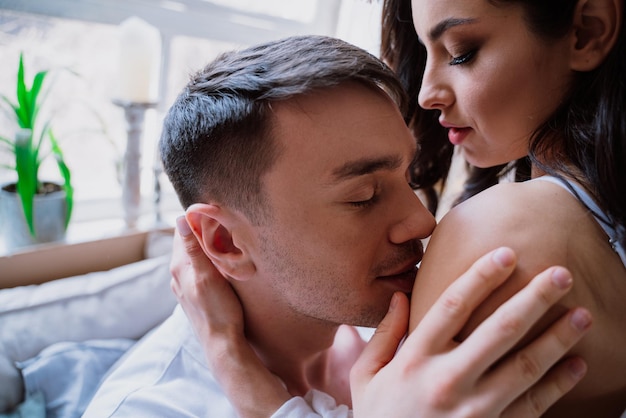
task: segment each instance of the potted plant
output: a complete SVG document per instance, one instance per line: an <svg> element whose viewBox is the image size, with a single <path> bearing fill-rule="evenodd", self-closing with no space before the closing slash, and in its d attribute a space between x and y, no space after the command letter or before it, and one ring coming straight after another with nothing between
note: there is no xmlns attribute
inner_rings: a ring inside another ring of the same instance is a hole
<svg viewBox="0 0 626 418"><path fill-rule="evenodd" d="M64 160L63 154L51 127L51 121L42 119L40 111L46 97L42 89L49 71L40 71L29 81L26 77L22 53L20 55L16 84L16 101L12 101L9 97L1 95L3 102L9 106L9 112L16 120L16 132L10 137L0 136L0 144L5 145L14 157L14 164L5 167L15 172L17 178L15 182L4 185L0 190L0 203L2 203L6 244L10 249L35 243L55 241L63 239L72 214L73 198L70 171ZM39 173L41 162L49 156L55 159L63 181L62 184L41 179Z"/></svg>

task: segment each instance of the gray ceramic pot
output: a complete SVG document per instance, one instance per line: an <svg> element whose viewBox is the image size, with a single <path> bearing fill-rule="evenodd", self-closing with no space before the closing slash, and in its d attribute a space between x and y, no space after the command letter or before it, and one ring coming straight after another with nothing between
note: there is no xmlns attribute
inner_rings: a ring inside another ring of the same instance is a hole
<svg viewBox="0 0 626 418"><path fill-rule="evenodd" d="M64 240L66 231L65 224L66 210L65 191L61 190L43 195L36 195L34 199L33 211L35 236L31 236L24 214L18 193L6 190L8 185L4 185L0 190L0 215L2 219L1 224L4 234L5 246L10 251L18 248L41 243L60 241Z"/></svg>

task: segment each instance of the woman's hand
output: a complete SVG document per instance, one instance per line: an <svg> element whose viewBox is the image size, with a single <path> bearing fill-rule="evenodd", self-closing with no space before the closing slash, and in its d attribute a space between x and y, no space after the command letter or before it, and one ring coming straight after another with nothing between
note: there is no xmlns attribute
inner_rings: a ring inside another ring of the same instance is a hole
<svg viewBox="0 0 626 418"><path fill-rule="evenodd" d="M571 288L572 280L566 268L553 267L540 274L488 318L461 344L454 339L475 308L512 273L516 259L512 250L503 248L488 254L480 259L446 290L398 350L407 330L409 310L407 296L398 293L393 297L389 311L351 372L351 389L355 417L438 417L461 416L498 417L537 417L570 389L585 375L586 365L580 358L569 358L555 365L589 328L591 319L588 311L578 308L569 312L523 349L503 357L541 316Z"/></svg>
<svg viewBox="0 0 626 418"><path fill-rule="evenodd" d="M188 318L203 348L211 370L240 416L244 418L271 416L277 409L291 397L279 379L271 373L261 362L245 338L243 312L239 299L227 280L220 274L202 250L184 217L180 217L177 221L177 232L175 236L170 270L172 274L171 287Z"/></svg>
<svg viewBox="0 0 626 418"><path fill-rule="evenodd" d="M170 270L172 276L171 287L179 302L183 308L201 342L212 340L214 338L228 337L236 340L240 338L245 340L244 333L243 313L240 301L228 281L220 274L206 255L197 241L184 217L179 217L177 221L177 230L175 235Z"/></svg>

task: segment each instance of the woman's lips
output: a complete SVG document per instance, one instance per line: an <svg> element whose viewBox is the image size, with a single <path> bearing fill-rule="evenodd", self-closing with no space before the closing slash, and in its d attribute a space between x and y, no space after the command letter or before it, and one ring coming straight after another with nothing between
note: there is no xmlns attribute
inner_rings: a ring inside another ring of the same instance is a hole
<svg viewBox="0 0 626 418"><path fill-rule="evenodd" d="M450 127L448 130L448 137L450 142L454 145L460 145L465 139L470 132L471 128Z"/></svg>

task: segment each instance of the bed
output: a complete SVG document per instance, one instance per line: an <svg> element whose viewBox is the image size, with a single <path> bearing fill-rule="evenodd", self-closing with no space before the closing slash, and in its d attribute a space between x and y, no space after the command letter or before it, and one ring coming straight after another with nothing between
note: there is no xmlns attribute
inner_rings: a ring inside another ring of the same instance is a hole
<svg viewBox="0 0 626 418"><path fill-rule="evenodd" d="M101 381L133 344L170 315L177 303L170 289L169 256L171 249L171 231L141 234L141 256L133 256L140 259L113 268L50 280L42 275L15 282L10 281L10 270L17 268L17 260L0 260L0 322L0 417L80 417ZM57 264L76 264L85 257L80 246L64 257L57 257ZM115 248L127 254L138 245L129 239L114 244ZM109 261L105 252L92 251L98 260ZM7 283L13 287L6 288Z"/></svg>

